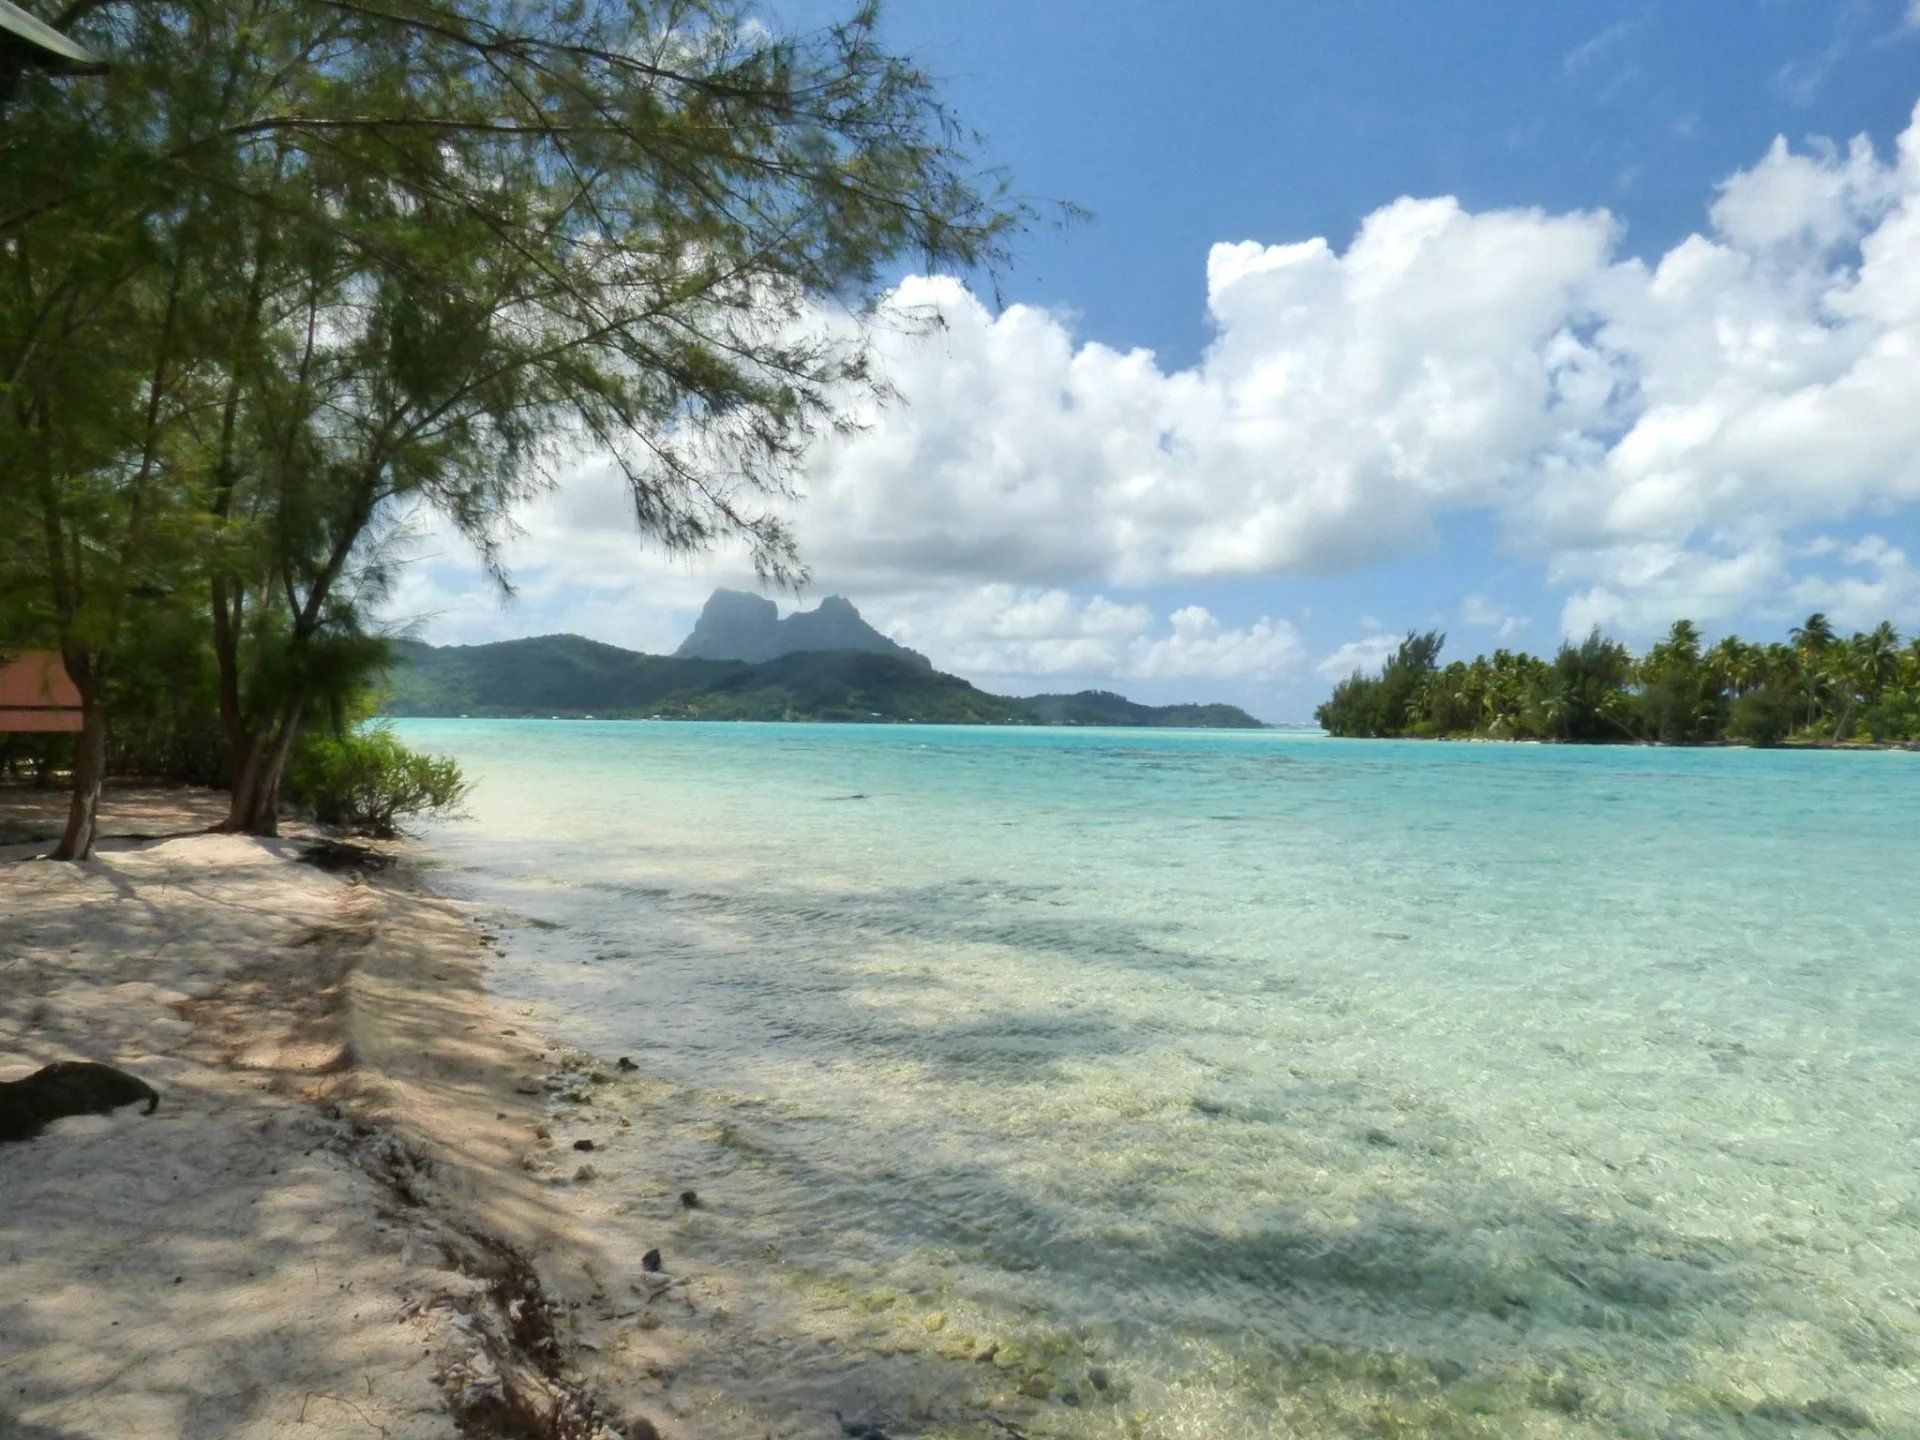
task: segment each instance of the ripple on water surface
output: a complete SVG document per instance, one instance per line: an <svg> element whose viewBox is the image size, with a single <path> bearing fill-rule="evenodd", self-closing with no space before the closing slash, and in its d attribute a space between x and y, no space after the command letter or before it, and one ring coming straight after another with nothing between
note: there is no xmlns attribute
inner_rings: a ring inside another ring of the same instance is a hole
<svg viewBox="0 0 1920 1440"><path fill-rule="evenodd" d="M1287 736L437 721L406 724L408 741L458 756L476 783L472 822L435 828L447 888L491 910L543 922L516 927L496 980L576 1043L637 1058L649 1080L632 1110L635 1184L696 1183L712 1211L677 1219L676 1244L750 1297L725 1324L686 1337L675 1389L697 1414L789 1435L830 1434L833 1406L922 1434L978 1435L989 1412L1040 1436L1920 1434L1920 1111L1917 757L1347 743Z"/></svg>

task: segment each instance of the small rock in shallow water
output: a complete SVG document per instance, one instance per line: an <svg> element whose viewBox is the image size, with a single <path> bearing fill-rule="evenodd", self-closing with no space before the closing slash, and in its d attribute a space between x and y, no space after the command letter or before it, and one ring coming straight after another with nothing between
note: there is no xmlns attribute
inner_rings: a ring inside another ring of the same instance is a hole
<svg viewBox="0 0 1920 1440"><path fill-rule="evenodd" d="M679 1202L683 1208L690 1209L699 1208L701 1203L700 1198L696 1191L689 1189L680 1193Z"/></svg>
<svg viewBox="0 0 1920 1440"><path fill-rule="evenodd" d="M638 1068L636 1064L629 1057L621 1056L616 1063L616 1068L621 1071L626 1072L632 1071Z"/></svg>
<svg viewBox="0 0 1920 1440"><path fill-rule="evenodd" d="M1036 1374L1029 1377L1023 1387L1023 1393L1035 1399L1047 1399L1051 1393L1051 1384L1044 1375Z"/></svg>
<svg viewBox="0 0 1920 1440"><path fill-rule="evenodd" d="M597 1178L599 1172L592 1164L583 1164L575 1171L574 1180L581 1183L587 1182Z"/></svg>
<svg viewBox="0 0 1920 1440"><path fill-rule="evenodd" d="M1110 1388L1111 1380L1107 1371L1099 1367L1094 1367L1088 1371L1088 1382L1097 1391L1105 1392Z"/></svg>
<svg viewBox="0 0 1920 1440"><path fill-rule="evenodd" d="M644 1272L651 1273L656 1273L661 1271L663 1267L661 1252L657 1247L645 1253L642 1258L642 1267Z"/></svg>
<svg viewBox="0 0 1920 1440"><path fill-rule="evenodd" d="M574 1141L572 1147L575 1151L586 1152L592 1152L597 1148L593 1139L583 1138Z"/></svg>

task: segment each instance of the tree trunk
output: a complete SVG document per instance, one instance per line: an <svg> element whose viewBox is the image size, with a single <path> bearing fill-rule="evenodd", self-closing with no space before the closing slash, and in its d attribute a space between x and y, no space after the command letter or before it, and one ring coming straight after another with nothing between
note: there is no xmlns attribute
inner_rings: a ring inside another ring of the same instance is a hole
<svg viewBox="0 0 1920 1440"><path fill-rule="evenodd" d="M241 699L239 672L240 615L244 593L216 569L210 580L212 638L217 667L218 710L228 743L229 783L237 790L251 767L253 747L247 732ZM215 509L216 517L225 519L224 505Z"/></svg>
<svg viewBox="0 0 1920 1440"><path fill-rule="evenodd" d="M214 828L221 832L245 832L248 828L249 815L257 785L259 746L251 736L243 736L233 747L231 784L228 817Z"/></svg>
<svg viewBox="0 0 1920 1440"><path fill-rule="evenodd" d="M91 858L96 836L98 807L105 762L106 720L104 705L95 686L82 689L83 709L83 727L76 746L71 803L64 833L52 857L57 860L82 861Z"/></svg>
<svg viewBox="0 0 1920 1440"><path fill-rule="evenodd" d="M1852 711L1855 707L1855 702L1850 698L1837 716L1832 737L1832 743L1836 745L1843 743L1847 736Z"/></svg>
<svg viewBox="0 0 1920 1440"><path fill-rule="evenodd" d="M296 699L287 709L244 740L238 760L228 817L217 829L270 837L278 834L278 796L283 771L297 733L304 702Z"/></svg>

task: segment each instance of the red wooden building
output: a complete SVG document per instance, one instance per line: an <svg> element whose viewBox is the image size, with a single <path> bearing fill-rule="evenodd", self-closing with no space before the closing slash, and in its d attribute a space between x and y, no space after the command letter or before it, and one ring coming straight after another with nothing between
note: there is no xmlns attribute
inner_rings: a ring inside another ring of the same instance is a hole
<svg viewBox="0 0 1920 1440"><path fill-rule="evenodd" d="M56 651L27 651L10 655L0 654L0 733L55 732L79 732L82 727L81 698Z"/></svg>

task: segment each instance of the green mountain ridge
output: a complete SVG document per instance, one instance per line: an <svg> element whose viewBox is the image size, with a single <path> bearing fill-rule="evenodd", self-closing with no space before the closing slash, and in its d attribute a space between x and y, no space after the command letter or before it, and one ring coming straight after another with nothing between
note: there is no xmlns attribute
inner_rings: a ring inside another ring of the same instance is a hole
<svg viewBox="0 0 1920 1440"><path fill-rule="evenodd" d="M1192 728L1268 728L1241 709L1226 703L1184 703L1161 706L1144 705L1107 690L1088 690L1066 694L1042 694L1015 700L1037 723Z"/></svg>
<svg viewBox="0 0 1920 1440"><path fill-rule="evenodd" d="M385 713L396 716L661 718L665 719L1262 728L1261 722L1230 704L1147 706L1104 691L1016 698L993 695L914 658L857 650L797 651L759 662L650 655L572 635L553 635L470 646L435 646L415 641L397 641Z"/></svg>

